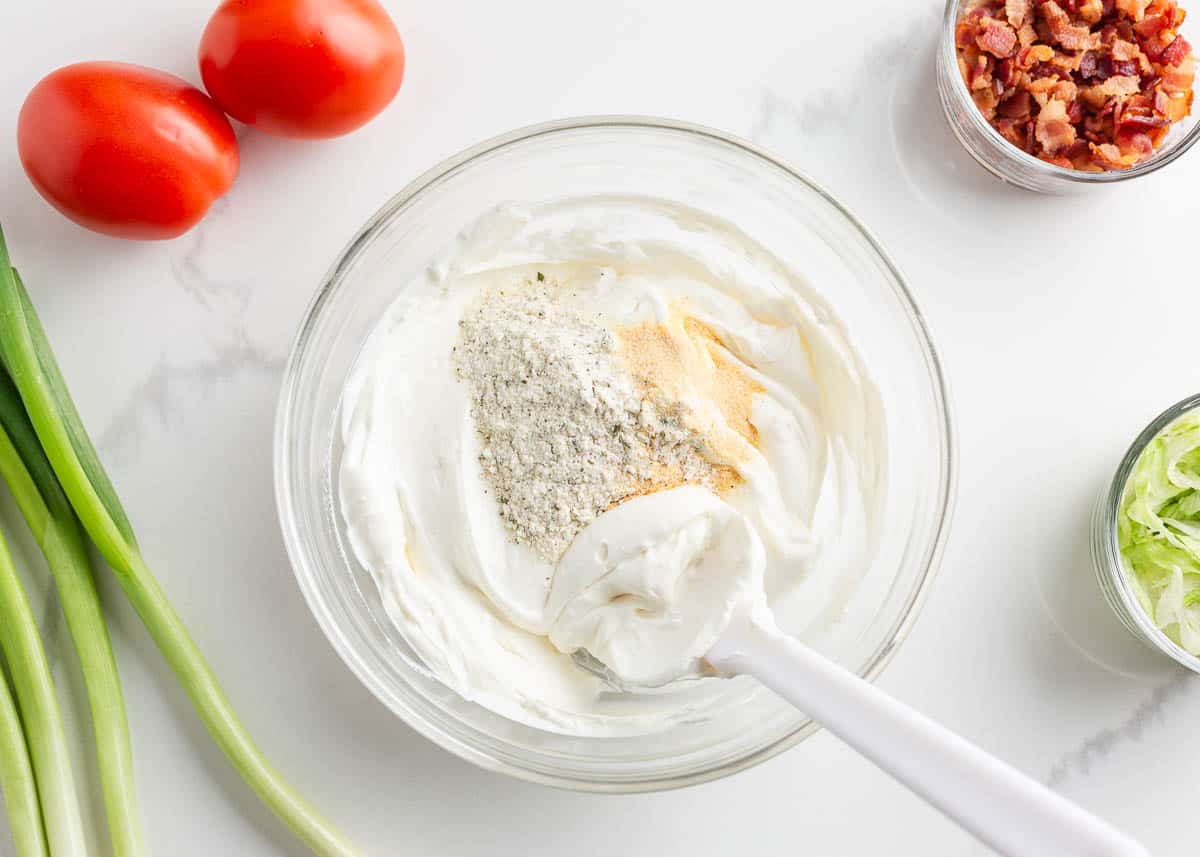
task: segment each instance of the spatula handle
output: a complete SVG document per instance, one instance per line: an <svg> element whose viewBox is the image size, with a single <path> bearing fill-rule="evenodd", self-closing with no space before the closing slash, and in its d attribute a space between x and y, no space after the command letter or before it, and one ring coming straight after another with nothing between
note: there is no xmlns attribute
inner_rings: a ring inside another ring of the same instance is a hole
<svg viewBox="0 0 1200 857"><path fill-rule="evenodd" d="M734 623L709 654L708 661L721 672L752 675L943 812L996 851L1008 857L1149 857L1149 852L1135 840L1050 789L772 627L773 623L744 617Z"/></svg>

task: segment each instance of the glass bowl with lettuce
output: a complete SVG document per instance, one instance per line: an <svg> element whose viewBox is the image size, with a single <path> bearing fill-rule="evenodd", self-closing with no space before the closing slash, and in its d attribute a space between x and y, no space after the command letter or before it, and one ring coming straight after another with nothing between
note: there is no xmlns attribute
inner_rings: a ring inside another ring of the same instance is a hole
<svg viewBox="0 0 1200 857"><path fill-rule="evenodd" d="M1092 544L1094 561L1102 590L1113 609L1133 634L1195 672L1200 672L1200 395L1194 395L1172 406L1152 421L1128 449L1108 490L1100 498L1093 521Z"/></svg>

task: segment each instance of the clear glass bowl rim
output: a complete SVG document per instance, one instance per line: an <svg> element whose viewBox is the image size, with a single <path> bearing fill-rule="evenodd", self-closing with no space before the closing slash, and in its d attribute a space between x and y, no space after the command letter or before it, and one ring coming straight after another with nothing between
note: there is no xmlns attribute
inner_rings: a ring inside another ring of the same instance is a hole
<svg viewBox="0 0 1200 857"><path fill-rule="evenodd" d="M1200 394L1194 394L1174 404L1155 417L1134 440L1126 451L1106 492L1101 498L1098 571L1105 575L1111 585L1107 588L1115 593L1120 600L1127 626L1129 622L1133 623L1132 631L1146 642L1194 672L1200 673L1200 659L1188 652L1158 628L1139 603L1120 555L1117 521L1126 485L1140 456L1150 442L1175 419L1200 407Z"/></svg>
<svg viewBox="0 0 1200 857"><path fill-rule="evenodd" d="M950 96L972 109L963 112L974 129L1001 146L1014 162L1051 180L1058 180L1082 186L1111 184L1149 174L1173 162L1191 148L1200 138L1200 121L1195 122L1184 135L1142 163L1125 169L1094 172L1068 169L1046 162L1019 149L1003 137L983 116L969 95L965 85L952 85L962 83L958 65L955 32L962 8L968 0L947 0L944 14L941 62L948 62L954 73L948 87ZM977 160L988 157L956 133L955 135ZM988 163L988 170L995 169Z"/></svg>
<svg viewBox="0 0 1200 857"><path fill-rule="evenodd" d="M613 783L558 776L515 765L449 733L392 693L384 697L368 664L346 639L318 590L313 562L302 546L287 460L293 436L292 416L300 369L315 324L361 253L405 206L475 160L497 150L556 133L590 129L658 130L694 136L739 149L797 180L825 201L861 236L884 269L920 345L931 385L940 433L940 463L943 476L938 485L936 523L923 556L914 559L922 570L889 634L859 675L870 682L877 678L911 630L938 569L950 527L957 487L957 436L953 424L950 392L940 359L926 323L901 272L868 228L832 195L805 174L748 141L702 125L653 116L635 115L595 115L562 119L526 126L486 140L447 158L413 180L389 200L367 221L339 254L306 309L290 352L277 405L273 455L278 516L292 568L306 603L338 655L366 688L410 727L444 749L485 769L544 785L578 791L614 793L635 793L676 789L715 780L759 764L792 747L821 728L810 719L803 719L793 730L772 743L742 757L684 775L658 780Z"/></svg>

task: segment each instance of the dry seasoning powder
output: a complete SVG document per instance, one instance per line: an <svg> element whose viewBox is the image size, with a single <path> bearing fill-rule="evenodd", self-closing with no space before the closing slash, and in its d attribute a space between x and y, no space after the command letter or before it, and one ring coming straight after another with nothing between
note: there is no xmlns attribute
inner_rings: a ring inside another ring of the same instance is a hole
<svg viewBox="0 0 1200 857"><path fill-rule="evenodd" d="M458 377L470 385L472 414L481 441L480 467L512 539L549 561L557 561L578 532L603 512L628 497L686 483L716 487L721 474L701 456L702 438L684 425L682 407L640 389L621 364L613 334L598 321L581 314L564 304L565 287L540 278L485 292L463 315L455 354Z"/></svg>

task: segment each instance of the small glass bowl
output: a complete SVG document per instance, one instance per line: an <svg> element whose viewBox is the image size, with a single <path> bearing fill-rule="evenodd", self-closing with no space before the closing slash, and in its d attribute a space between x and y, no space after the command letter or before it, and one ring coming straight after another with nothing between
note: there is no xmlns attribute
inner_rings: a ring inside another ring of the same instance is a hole
<svg viewBox="0 0 1200 857"><path fill-rule="evenodd" d="M318 622L340 655L368 689L409 725L444 748L480 766L536 782L589 791L632 792L680 787L721 777L768 759L816 731L815 723L748 679L733 679L716 691L722 703L662 733L633 737L594 737L554 734L515 722L459 697L432 674L387 617L375 583L349 550L335 487L341 452L339 426L343 385L367 338L402 288L426 271L433 257L482 214L508 201L534 203L571 196L640 195L678 202L729 219L780 259L811 277L811 285L838 309L879 389L888 423L887 494L878 553L837 622L811 644L863 677L875 678L911 627L936 568L948 526L956 470L944 377L921 315L895 266L864 227L829 194L798 172L744 142L704 128L654 118L600 117L556 122L511 132L453 157L412 182L370 219L334 264L306 314L284 377L275 439L276 489L283 535L301 588Z"/></svg>
<svg viewBox="0 0 1200 857"><path fill-rule="evenodd" d="M1200 126L1195 113L1200 107L1194 107L1192 114L1175 124L1161 146L1151 158L1128 169L1094 172L1068 169L1045 162L1023 151L1002 137L984 117L972 99L958 67L955 31L967 0L947 0L936 64L937 86L944 113L955 136L978 163L998 178L1031 191L1058 194L1079 192L1091 187L1125 181L1152 173L1180 157L1200 138Z"/></svg>
<svg viewBox="0 0 1200 857"><path fill-rule="evenodd" d="M1181 416L1200 407L1200 393L1180 401L1159 415L1138 435L1124 455L1111 483L1098 499L1093 511L1091 530L1091 556L1101 589L1108 603L1124 625L1135 637L1193 671L1200 673L1200 659L1185 650L1158 628L1139 603L1120 553L1118 537L1118 517L1128 481L1142 453L1150 442L1171 423Z"/></svg>

